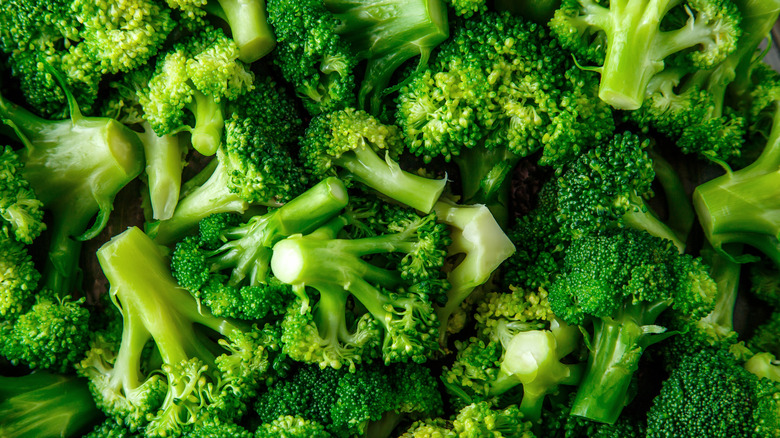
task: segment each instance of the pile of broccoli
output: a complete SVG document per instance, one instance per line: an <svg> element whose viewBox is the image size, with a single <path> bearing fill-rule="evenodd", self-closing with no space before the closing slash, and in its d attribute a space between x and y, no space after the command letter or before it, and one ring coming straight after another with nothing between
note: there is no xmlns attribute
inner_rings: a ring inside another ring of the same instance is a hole
<svg viewBox="0 0 780 438"><path fill-rule="evenodd" d="M763 61L772 44L769 33L780 16L780 0L361 0L6 0L0 9L0 437L171 438L671 438L780 437L780 74Z"/></svg>

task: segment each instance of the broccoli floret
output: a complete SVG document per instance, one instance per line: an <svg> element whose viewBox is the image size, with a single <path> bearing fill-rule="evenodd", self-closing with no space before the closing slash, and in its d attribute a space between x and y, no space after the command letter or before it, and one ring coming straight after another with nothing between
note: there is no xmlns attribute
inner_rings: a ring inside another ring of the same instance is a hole
<svg viewBox="0 0 780 438"><path fill-rule="evenodd" d="M647 92L649 82L668 65L678 65L687 63L700 70L708 69L723 61L736 47L740 32L741 13L731 1L715 0L658 1L600 0L564 0L550 22L550 28L562 45L584 60L601 65L596 68L601 74L599 97L617 109L634 110L641 106Z"/></svg>
<svg viewBox="0 0 780 438"><path fill-rule="evenodd" d="M572 408L572 414L605 423L614 423L623 408L630 401L629 386L644 349L668 337L665 327L655 324L658 317L670 307L676 313L696 320L713 311L717 289L701 260L679 253L672 242L635 229L623 228L608 233L584 236L572 242L566 251L563 270L552 285L548 298L555 315L567 323L574 325L592 324L591 352L586 370Z"/></svg>
<svg viewBox="0 0 780 438"><path fill-rule="evenodd" d="M139 97L146 118L157 135L162 136L188 130L192 137L192 147L205 156L214 155L221 141L225 118L225 102L248 92L253 88L254 77L245 64L238 59L239 53L236 44L219 29L207 26L196 34L176 43L172 49L159 55L154 73Z"/></svg>
<svg viewBox="0 0 780 438"><path fill-rule="evenodd" d="M678 248L682 250L685 244L667 225L662 222L646 204L646 200L653 196L651 185L655 177L653 162L646 151L650 140L643 140L633 134L627 132L615 135L610 141L598 145L575 160L557 180L556 207L555 215L562 229L574 238L609 228L626 226L645 231L653 235L673 241Z"/></svg>
<svg viewBox="0 0 780 438"><path fill-rule="evenodd" d="M542 405L547 394L554 392L558 385L576 385L582 375L582 366L565 364L560 361L577 348L579 339L579 330L554 319L546 302L526 302L523 291L516 290L509 294L490 293L478 307L475 316L477 323L477 336L464 343L457 344L459 351L456 360L443 376L447 389L467 403L494 399L522 387L522 400L518 408L525 419L538 422L542 412Z"/></svg>
<svg viewBox="0 0 780 438"><path fill-rule="evenodd" d="M737 171L727 170L726 174L713 179L696 187L693 196L693 201L700 223L709 243L718 251L730 256L737 261L746 261L755 260L754 256L746 255L737 255L730 253L730 244L740 243L752 246L763 253L776 264L780 265L780 243L777 238L780 233L780 222L777 218L777 213L780 208L777 193L780 186L778 167L780 163L780 111L775 103L771 133L761 154L751 165Z"/></svg>
<svg viewBox="0 0 780 438"><path fill-rule="evenodd" d="M329 438L331 436L322 425L314 421L308 420L301 417L287 415L283 415L269 423L265 423L259 427L255 434L255 438Z"/></svg>
<svg viewBox="0 0 780 438"><path fill-rule="evenodd" d="M10 54L11 72L19 78L23 95L36 110L46 115L64 116L67 97L51 70L62 76L67 87L74 93L85 110L91 108L98 94L98 86L103 76L132 70L144 64L156 54L174 26L169 9L154 0L66 0L44 1L14 0L5 4L0 14L0 49Z"/></svg>
<svg viewBox="0 0 780 438"><path fill-rule="evenodd" d="M207 16L216 17L228 23L231 36L236 45L239 52L238 59L247 63L251 63L263 57L273 50L276 44L274 36L267 19L265 0L219 0L211 2L204 0L166 0L169 6L180 11L189 19L197 23L205 25Z"/></svg>
<svg viewBox="0 0 780 438"><path fill-rule="evenodd" d="M402 149L402 142L397 127L384 125L364 111L348 109L321 115L312 120L303 139L300 152L303 163L312 175L319 177L335 173L349 179L354 179L391 198L426 213L430 212L446 186L446 179L434 180L406 172L395 162Z"/></svg>
<svg viewBox="0 0 780 438"><path fill-rule="evenodd" d="M358 93L358 104L376 116L387 87L395 71L410 58L421 56L420 65L424 65L433 49L448 36L448 26L445 7L441 0L396 0L389 2L326 0L269 0L268 5L269 18L278 39L275 62L288 82L292 83L310 113L317 114L354 106L355 72L359 62L365 59L366 65Z"/></svg>
<svg viewBox="0 0 780 438"><path fill-rule="evenodd" d="M0 376L0 436L8 438L23 438L27 437L48 438L76 436L100 419L100 412L95 405L87 385L83 379L39 371L27 375L15 377Z"/></svg>
<svg viewBox="0 0 780 438"><path fill-rule="evenodd" d="M386 366L380 364L362 365L353 372L305 365L289 378L270 387L268 391L260 395L255 405L261 420L269 424L281 416L294 416L323 425L328 432L337 437L346 437L364 434L387 415L399 416L406 415L414 417L441 415L442 403L436 380L427 367L411 363ZM390 434L379 434L370 436L386 436Z"/></svg>
<svg viewBox="0 0 780 438"><path fill-rule="evenodd" d="M79 365L79 373L89 379L91 390L98 406L110 416L124 423L134 432L142 428L146 436L167 436L181 434L186 427L199 425L216 420L230 422L245 413L245 403L255 392L270 364L269 355L276 340L268 338L261 329L214 316L200 306L188 292L180 288L170 273L167 263L156 244L137 228L133 227L115 237L98 250L98 259L111 286L109 292L123 319L122 339L117 349L113 343L101 342L101 337L96 337L89 352ZM153 354L144 353L148 344L153 345Z"/></svg>
<svg viewBox="0 0 780 438"><path fill-rule="evenodd" d="M441 418L429 419L413 423L410 427L400 438L473 438L482 437L505 438L535 438L532 422L526 421L517 406L511 405L503 409L498 409L487 402L481 402L468 405L461 409L453 421L448 421Z"/></svg>
<svg viewBox="0 0 780 438"><path fill-rule="evenodd" d="M322 225L338 213L347 203L347 190L340 181L334 178L328 178L281 207L262 215L255 216L246 223L240 224L222 214L204 219L200 224L200 235L189 237L178 243L172 257L171 269L180 285L188 290L217 316L247 319L262 319L270 312L281 313L293 297L288 287L273 277L270 272L271 248L279 241L294 234L307 234Z"/></svg>
<svg viewBox="0 0 780 438"><path fill-rule="evenodd" d="M224 140L217 151L215 166L208 166L192 179L203 183L183 195L170 219L147 224L147 231L159 244L171 244L181 239L203 219L215 213L243 213L252 205L280 206L304 191L306 179L301 168L290 155L289 144L281 143L284 135L274 132L275 126L263 126L264 117L258 117L259 102L247 97L246 112L236 112L226 121ZM274 102L273 93L268 93L261 99L265 102ZM272 108L285 109L285 103L276 102Z"/></svg>
<svg viewBox="0 0 780 438"><path fill-rule="evenodd" d="M449 226L452 243L448 249L448 255L460 259L455 266L447 269L447 277L450 287L446 294L446 303L436 307L436 313L440 323L439 341L442 346L446 345L447 333L456 333L462 328L453 317L461 308L462 304L476 288L488 282L492 275L504 261L514 253L515 248L512 242L503 231L487 207L483 205L459 205L444 199L436 204L434 210L439 220Z"/></svg>
<svg viewBox="0 0 780 438"><path fill-rule="evenodd" d="M32 260L26 248L20 243L9 237L0 234L0 321L12 321L28 310L33 303L35 294L40 277L40 273L36 270Z"/></svg>
<svg viewBox="0 0 780 438"><path fill-rule="evenodd" d="M476 14L484 14L488 9L487 0L446 0L447 5L451 8L456 15L466 18L470 18Z"/></svg>
<svg viewBox="0 0 780 438"><path fill-rule="evenodd" d="M692 352L672 371L648 412L647 438L660 438L673 437L678 438L707 436L714 438L744 436L775 437L780 419L780 385L767 379L760 379L740 366L734 356L726 350L715 348L707 348Z"/></svg>
<svg viewBox="0 0 780 438"><path fill-rule="evenodd" d="M436 222L436 214L420 216L411 210L388 206L384 220L387 230L386 234L358 239L340 239L336 237L348 222L340 216L307 236L295 235L274 245L271 266L275 277L291 286L304 302L301 312L306 311L309 297L305 287L319 291L319 300L313 310L310 324L289 324L287 331L298 329L290 335L284 349L296 360L307 360L295 353L306 352L315 345L324 350L315 356L323 366L341 367L344 363L353 368L355 361L360 362L359 355L349 354L355 346L352 342L353 334L347 320L347 302L350 296L364 307L375 321L362 317L358 321L357 330L365 329L368 324L378 324L383 332L382 351L385 362L424 361L438 351L438 321L432 303L442 302L448 285L440 276L450 239L447 227ZM307 353L310 361L313 353Z"/></svg>
<svg viewBox="0 0 780 438"><path fill-rule="evenodd" d="M397 117L408 149L428 162L437 157L458 163L464 202L488 204L501 224L506 222L509 175L520 159L541 150L540 163L557 168L579 154L583 147L610 134L614 127L610 108L596 97L596 76L576 67L568 56L548 35L544 27L507 14L485 13L468 20L459 20L454 24L451 38L442 45L430 65L412 76L399 91Z"/></svg>
<svg viewBox="0 0 780 438"><path fill-rule="evenodd" d="M14 149L6 146L0 155L0 233L13 238L28 245L47 227L43 221L43 205L36 195L23 175L23 165Z"/></svg>

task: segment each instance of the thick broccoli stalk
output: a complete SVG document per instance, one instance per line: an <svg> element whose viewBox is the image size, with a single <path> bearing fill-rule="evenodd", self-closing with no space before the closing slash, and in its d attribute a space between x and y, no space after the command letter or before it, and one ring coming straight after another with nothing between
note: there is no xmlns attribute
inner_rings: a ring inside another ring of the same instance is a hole
<svg viewBox="0 0 780 438"><path fill-rule="evenodd" d="M337 178L328 178L282 206L263 215L257 215L245 223L217 218L207 218L200 222L200 236L189 237L178 243L172 257L172 271L180 285L188 290L200 301L210 308L215 315L248 319L261 319L276 307L285 307L290 301L284 302L293 295L270 274L271 249L278 241L295 234L308 234L328 221L345 207L348 199L346 188ZM242 297L236 301L230 297Z"/></svg>
<svg viewBox="0 0 780 438"><path fill-rule="evenodd" d="M139 97L145 117L157 134L162 136L188 130L191 134L193 148L202 154L208 156L214 155L221 141L225 118L225 102L239 97L252 89L254 78L246 65L238 59L239 53L235 43L220 30L212 27L206 27L198 33L178 42L167 52L159 56L155 70Z"/></svg>
<svg viewBox="0 0 780 438"><path fill-rule="evenodd" d="M7 145L0 154L0 234L9 237L26 244L30 244L42 231L46 229L46 225L43 221L43 205L36 195L23 175L23 165L17 153Z"/></svg>
<svg viewBox="0 0 780 438"><path fill-rule="evenodd" d="M302 192L306 180L299 166L295 165L286 144L278 142L279 134L267 135L259 119L234 113L225 126L225 140L217 150L215 167L207 166L200 174L193 177L193 181L205 181L187 193L179 201L172 217L166 220L147 224L147 231L159 244L171 244L181 239L203 219L215 213L243 213L252 205L279 206Z"/></svg>
<svg viewBox="0 0 780 438"><path fill-rule="evenodd" d="M670 63L688 62L698 69L708 69L722 61L734 50L741 31L739 9L729 0L613 0L608 3L597 0L564 0L550 22L551 29L563 46L588 61L600 64L597 69L601 74L599 97L617 109L637 110L644 100L650 81Z"/></svg>
<svg viewBox="0 0 780 438"><path fill-rule="evenodd" d="M446 295L447 299L445 304L436 307L436 313L440 323L439 341L442 346L446 345L447 333L457 333L463 326L458 324L458 318L451 318L459 310L462 304L476 288L488 281L495 270L509 257L514 253L515 247L498 224L488 208L483 205L458 205L447 200L443 200L437 203L434 210L439 220L449 226L452 243L448 248L448 256L463 256L462 260L446 274L450 287Z"/></svg>
<svg viewBox="0 0 780 438"><path fill-rule="evenodd" d="M416 418L440 415L442 410L441 395L437 388L437 381L425 366L412 363L389 366L375 363L361 366L354 372L309 366L302 367L291 376L271 386L268 391L260 395L255 405L260 418L265 424L279 420L281 416L292 416L302 418L309 422L321 424L333 437L344 438L358 436L389 436L390 428L373 434L374 428L384 422L386 416L401 418L406 415Z"/></svg>
<svg viewBox="0 0 780 438"><path fill-rule="evenodd" d="M398 130L395 126L382 124L366 112L349 108L316 117L310 124L302 141L300 153L304 164L309 172L316 177L334 174L358 181L390 198L426 213L430 212L442 193L447 182L446 178L434 180L403 171L395 160L401 152L402 145Z"/></svg>
<svg viewBox="0 0 780 438"><path fill-rule="evenodd" d="M189 17L201 23L207 15L215 16L227 22L232 38L239 50L239 59L244 62L251 63L263 57L272 51L276 43L275 38L267 20L265 0L219 0L215 1L197 0L167 0L168 5L172 8L180 10Z"/></svg>
<svg viewBox="0 0 780 438"><path fill-rule="evenodd" d="M686 245L672 229L659 219L645 202L654 195L650 186L655 178L654 164L646 150L650 142L630 133L619 133L608 142L598 145L581 156L568 167L563 175L557 179L557 208L554 214L563 231L575 237L614 227L628 226L674 242L681 251ZM669 215L675 217L674 211Z"/></svg>
<svg viewBox="0 0 780 438"><path fill-rule="evenodd" d="M233 321L216 317L201 307L189 293L177 285L159 248L139 229L134 227L115 237L98 250L98 260L111 286L109 293L122 316L123 325L120 345L97 338L88 354L80 363L79 372L90 380L90 388L99 407L134 430L144 426L146 436L166 436L180 434L187 425L198 425L211 418L229 421L243 415L246 400L253 395L269 365L266 338L260 329L241 325ZM143 353L148 343L153 345L154 354Z"/></svg>
<svg viewBox="0 0 780 438"><path fill-rule="evenodd" d="M380 110L381 98L388 93L387 87L395 71L409 59L420 56L419 66L426 65L432 51L449 36L447 12L442 0L401 0L387 1L365 0L358 1L344 0L323 0L324 7L339 21L336 32L347 43L359 59L368 61L358 92L358 106L377 116Z"/></svg>
<svg viewBox="0 0 780 438"><path fill-rule="evenodd" d="M382 352L385 362L424 361L438 350L437 338L439 325L432 304L442 295L446 285L438 281L426 280L436 278L433 273L441 271L449 241L446 227L436 223L436 215L418 216L412 212L400 210L391 215L388 234L358 239L337 239L337 234L348 222L342 217L338 217L309 235L294 235L274 245L271 266L276 278L291 285L305 303L308 299L304 287L311 287L320 293L320 301L314 311L314 321L325 339L339 339L344 332L348 294L363 305L383 331ZM404 255L400 262L386 267L374 264L365 257L394 253ZM361 318L357 328L362 329L365 318ZM316 323L326 322L324 327Z"/></svg>
<svg viewBox="0 0 780 438"><path fill-rule="evenodd" d="M12 127L26 146L19 154L24 165L23 174L45 208L54 214L49 229L52 237L48 256L55 270L46 280L47 286L56 291L71 293L76 274L81 241L94 237L105 227L112 209L114 198L121 189L141 173L143 166L140 141L135 133L114 119L83 116L71 96L71 118L64 120L46 120L0 97L0 116L4 122Z"/></svg>
<svg viewBox="0 0 780 438"><path fill-rule="evenodd" d="M544 27L510 15L488 12L467 20L453 22L451 38L442 44L430 65L416 73L400 88L396 118L402 131L407 148L427 162L441 156L445 161L454 160L460 169L463 202L487 204L502 225L508 221L508 192L511 180L508 176L521 158L541 150L540 163L557 169L581 153L585 146L609 135L614 129L611 108L596 97L597 76L576 67L568 54L552 41Z"/></svg>
<svg viewBox="0 0 780 438"><path fill-rule="evenodd" d="M692 319L701 318L713 310L717 292L716 285L699 259L679 253L673 243L638 230L623 228L610 233L584 236L573 241L566 251L563 270L552 285L548 298L554 314L569 324L578 325L592 324L591 352L583 379L579 385L571 414L606 423L614 423L629 400L629 386L642 354L647 347L663 340L673 334L655 322L665 310L672 308L676 314L685 315Z"/></svg>
<svg viewBox="0 0 780 438"><path fill-rule="evenodd" d="M780 185L780 112L776 102L771 132L761 155L750 165L737 171L727 170L726 174L711 180L695 188L693 199L695 208L706 237L714 248L738 261L754 260L753 256L730 253L729 243L741 243L754 247L763 253L776 264L780 264L780 242L777 237L780 233L780 208L778 192Z"/></svg>
<svg viewBox="0 0 780 438"><path fill-rule="evenodd" d="M100 410L96 407L86 382L79 378L38 371L27 375L15 377L0 376L0 436L8 438L50 438L75 436L82 433L100 418Z"/></svg>

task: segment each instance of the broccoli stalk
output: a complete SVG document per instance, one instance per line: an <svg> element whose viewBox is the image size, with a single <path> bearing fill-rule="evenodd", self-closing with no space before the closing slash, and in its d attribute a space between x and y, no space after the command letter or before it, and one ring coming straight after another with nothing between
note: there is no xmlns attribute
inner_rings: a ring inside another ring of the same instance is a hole
<svg viewBox="0 0 780 438"><path fill-rule="evenodd" d="M780 243L777 238L780 233L780 208L778 192L780 185L780 116L779 105L775 102L772 128L764 150L758 158L750 165L737 171L727 169L727 173L696 187L693 196L694 205L704 232L711 245L717 250L732 257L736 261L745 261L754 260L753 256L730 254L727 247L728 243L742 243L757 248L776 264L780 264Z"/></svg>
<svg viewBox="0 0 780 438"><path fill-rule="evenodd" d="M95 405L86 382L73 376L63 376L40 371L17 377L0 376L0 436L7 438L50 438L75 436L100 418L100 412Z"/></svg>
<svg viewBox="0 0 780 438"><path fill-rule="evenodd" d="M75 280L81 241L93 238L105 227L113 207L113 200L120 190L141 173L143 166L140 140L135 133L114 119L103 117L84 117L72 97L68 94L71 111L70 120L45 120L19 106L0 98L0 118L13 128L26 147L20 154L24 167L23 173L45 208L53 212L53 220L49 228L52 236L49 257L55 271L47 280L48 286L56 291L71 291ZM98 217L89 225L96 213Z"/></svg>
<svg viewBox="0 0 780 438"><path fill-rule="evenodd" d="M666 309L673 308L675 313L697 320L712 311L718 290L700 260L679 253L671 241L662 239L634 229L622 228L610 233L585 236L572 242L566 251L563 270L556 279L549 292L549 302L554 313L569 324L592 324L592 337L588 343L591 352L586 370L572 406L572 414L605 423L614 423L629 400L629 386L642 354L647 347L675 334L656 324L656 320Z"/></svg>
<svg viewBox="0 0 780 438"><path fill-rule="evenodd" d="M260 59L272 51L276 44L273 32L267 21L265 0L218 0L205 2L204 11L221 18L227 22L230 28L232 38L235 42L239 50L239 59L246 63L251 63Z"/></svg>
<svg viewBox="0 0 780 438"><path fill-rule="evenodd" d="M148 436L168 436L182 432L185 426L202 424L208 418L230 421L244 413L244 401L252 395L269 364L263 334L255 327L246 327L230 320L216 317L201 307L189 293L178 286L167 267L167 263L156 244L139 229L134 227L113 238L98 250L98 260L111 286L109 293L122 316L123 326L121 340L118 345L98 339L80 365L80 373L90 379L90 387L99 407L134 430L144 426ZM145 346L152 341L156 355L144 354Z"/></svg>
<svg viewBox="0 0 780 438"><path fill-rule="evenodd" d="M617 109L637 110L644 100L648 85L653 77L664 69L667 59L687 50L685 62L692 63L697 69L707 69L720 62L735 49L740 32L740 13L732 3L719 0L691 1L669 0L614 0L605 5L595 0L564 0L551 21L549 26L565 47L593 62L602 64L597 69L601 74L599 97Z"/></svg>

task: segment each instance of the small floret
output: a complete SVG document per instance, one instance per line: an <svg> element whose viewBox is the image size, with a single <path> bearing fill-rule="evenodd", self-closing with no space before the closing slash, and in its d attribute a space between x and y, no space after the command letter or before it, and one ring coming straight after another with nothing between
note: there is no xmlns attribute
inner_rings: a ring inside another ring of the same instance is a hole
<svg viewBox="0 0 780 438"><path fill-rule="evenodd" d="M46 227L43 221L43 205L36 195L23 175L23 165L15 151L8 146L0 154L0 233L13 238L26 244L30 244Z"/></svg>
<svg viewBox="0 0 780 438"><path fill-rule="evenodd" d="M255 434L255 438L329 438L331 436L322 425L314 421L308 420L297 416L285 415L278 418L269 423L265 423L259 427Z"/></svg>
<svg viewBox="0 0 780 438"><path fill-rule="evenodd" d="M396 161L403 146L398 130L395 126L384 125L364 111L349 108L316 117L307 128L300 152L303 163L309 172L316 177L335 174L348 179L353 179L397 201L426 213L430 212L446 186L446 179L434 180L419 176L402 170Z"/></svg>
<svg viewBox="0 0 780 438"><path fill-rule="evenodd" d="M12 321L28 310L33 303L35 294L40 277L40 273L36 270L32 260L26 248L20 243L7 236L0 235L0 321L8 320Z"/></svg>

